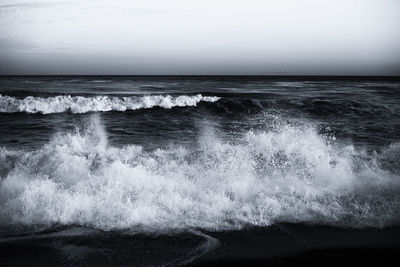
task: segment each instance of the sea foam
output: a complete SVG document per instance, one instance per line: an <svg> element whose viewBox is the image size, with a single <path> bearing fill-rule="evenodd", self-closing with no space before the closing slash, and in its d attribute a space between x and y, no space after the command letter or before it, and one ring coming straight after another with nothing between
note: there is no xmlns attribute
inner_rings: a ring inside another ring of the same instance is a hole
<svg viewBox="0 0 400 267"><path fill-rule="evenodd" d="M105 230L116 229L130 229L134 231L166 231L174 229L203 229L214 230L237 229L247 226L266 226L281 222L323 224L351 227L383 227L398 222L400 197L400 176L381 167L384 154L369 155L349 145L342 145L333 139L320 134L312 125L296 125L281 123L269 131L249 132L233 142L222 141L211 129L205 129L195 147L173 147L146 152L140 146L128 145L119 148L108 144L106 132L98 115L93 115L87 126L75 132L57 134L49 143L34 151L17 151L4 148L0 149L0 160L2 168L0 190L0 224L33 225L82 225ZM400 146L392 145L389 150L395 150Z"/></svg>
<svg viewBox="0 0 400 267"><path fill-rule="evenodd" d="M36 97L30 96L20 99L10 96L0 95L0 112L7 113L23 112L30 113L40 113L44 114L68 112L75 113L83 113L101 111L121 111L143 109L158 107L169 109L175 107L195 106L200 102L215 102L219 100L219 97L213 96L204 96L199 94L195 95L185 95L177 96L163 95L137 96L125 97L99 96L87 97L79 96L61 95L53 97Z"/></svg>

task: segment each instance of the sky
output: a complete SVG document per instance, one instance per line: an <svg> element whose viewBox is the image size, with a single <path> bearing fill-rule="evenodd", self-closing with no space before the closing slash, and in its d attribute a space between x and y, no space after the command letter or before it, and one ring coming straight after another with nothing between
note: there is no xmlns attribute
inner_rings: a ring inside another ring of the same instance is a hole
<svg viewBox="0 0 400 267"><path fill-rule="evenodd" d="M400 1L396 0L206 0L45 0L0 0L0 74L67 74L174 75L252 75L400 75Z"/></svg>

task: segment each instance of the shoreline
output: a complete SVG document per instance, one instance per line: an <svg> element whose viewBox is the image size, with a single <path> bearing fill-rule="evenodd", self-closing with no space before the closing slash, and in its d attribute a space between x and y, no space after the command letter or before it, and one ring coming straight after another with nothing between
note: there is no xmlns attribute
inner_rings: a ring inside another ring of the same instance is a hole
<svg viewBox="0 0 400 267"><path fill-rule="evenodd" d="M365 229L343 228L328 226L314 226L299 224L280 224L265 228L254 228L235 231L208 233L221 242L221 246L203 257L192 262L189 266L219 266L223 265L230 266L242 266L279 265L294 264L300 262L306 264L321 264L320 260L327 260L335 262L347 261L361 261L365 262L382 260L382 255L395 259L400 254L400 227L398 226L381 229L371 228Z"/></svg>
<svg viewBox="0 0 400 267"><path fill-rule="evenodd" d="M49 234L27 236L26 238L9 239L0 241L0 266L51 266L56 265L89 266L260 266L267 265L277 266L301 263L309 265L320 264L327 261L336 263L349 262L379 262L383 265L391 259L396 259L400 251L400 226L381 229L359 229L341 228L326 226L311 226L299 224L279 224L268 227L254 227L240 230L216 232L204 231L196 231L181 233L157 235L140 234L136 235L129 235L119 232L106 232L81 228L75 228Z"/></svg>

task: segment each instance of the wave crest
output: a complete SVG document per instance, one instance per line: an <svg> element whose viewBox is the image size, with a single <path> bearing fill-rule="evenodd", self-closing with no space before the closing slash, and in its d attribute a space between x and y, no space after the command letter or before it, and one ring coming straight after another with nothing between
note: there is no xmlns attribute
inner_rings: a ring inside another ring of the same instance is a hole
<svg viewBox="0 0 400 267"><path fill-rule="evenodd" d="M231 143L222 141L210 130L205 131L195 148L177 147L146 152L139 146L128 145L120 148L107 145L107 137L98 116L94 116L84 131L57 135L41 149L29 152L8 150L4 148L0 151L0 164L4 167L0 187L0 222L29 225L76 224L105 229L132 229L136 231L164 231L170 229L184 229L197 228L213 230L235 229L250 225L265 226L280 222L297 222L355 227L375 226L380 227L396 223L400 214L400 177L393 172L383 169L380 162L383 156L369 155L350 146L342 146L330 138L321 135L311 126L296 126L284 124L271 131L249 132L241 139Z"/></svg>
<svg viewBox="0 0 400 267"><path fill-rule="evenodd" d="M87 97L79 96L61 95L47 98L30 96L20 99L13 97L0 95L0 112L5 113L25 112L28 113L40 113L44 114L68 112L77 113L82 113L103 111L121 111L143 109L158 107L169 109L175 107L195 106L200 102L216 102L221 98L214 96L203 96L199 94L191 96L182 95L174 97L169 95L156 95L136 97L123 97L101 96Z"/></svg>

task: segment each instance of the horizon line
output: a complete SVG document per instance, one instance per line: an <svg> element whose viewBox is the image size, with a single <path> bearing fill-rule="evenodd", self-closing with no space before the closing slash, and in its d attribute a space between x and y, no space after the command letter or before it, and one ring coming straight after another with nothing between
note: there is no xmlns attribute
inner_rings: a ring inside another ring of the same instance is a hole
<svg viewBox="0 0 400 267"><path fill-rule="evenodd" d="M0 74L0 77L11 77L34 76L38 77L43 76L85 76L89 77L90 76L110 76L118 77L118 76L122 77L126 76L147 77L155 76L162 77L211 77L209 76L218 77L227 77L231 76L233 77L237 76L248 77L383 77L396 78L396 77L400 78L400 75L353 75L331 74L322 74L324 75L316 74Z"/></svg>

